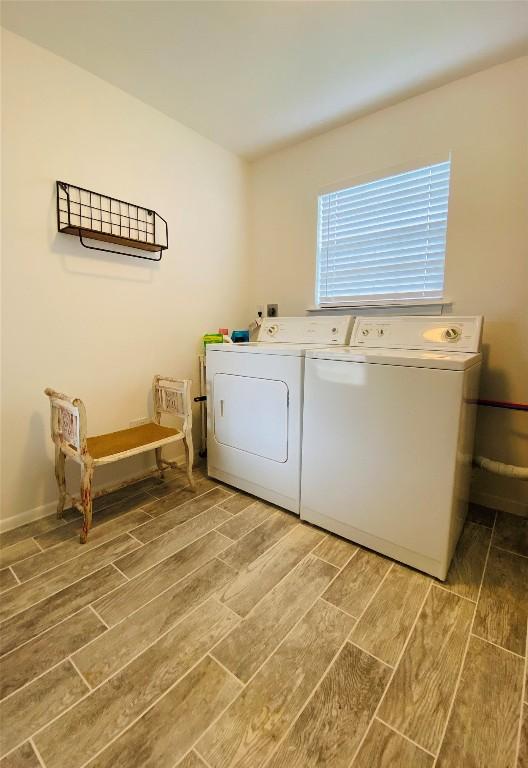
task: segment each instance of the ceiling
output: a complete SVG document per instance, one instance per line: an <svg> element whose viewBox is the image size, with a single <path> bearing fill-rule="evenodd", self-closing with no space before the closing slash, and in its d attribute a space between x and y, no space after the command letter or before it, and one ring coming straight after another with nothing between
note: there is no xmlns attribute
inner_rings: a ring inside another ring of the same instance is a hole
<svg viewBox="0 0 528 768"><path fill-rule="evenodd" d="M3 0L2 25L91 72L236 153L252 158L470 73L528 52L528 2L509 1L452 0L409 2L375 0L290 2L138 0Z"/></svg>

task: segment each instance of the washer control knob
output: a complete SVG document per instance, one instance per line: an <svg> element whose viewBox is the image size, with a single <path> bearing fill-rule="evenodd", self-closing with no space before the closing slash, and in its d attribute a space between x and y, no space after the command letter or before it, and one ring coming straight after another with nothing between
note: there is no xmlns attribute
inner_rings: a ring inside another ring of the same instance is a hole
<svg viewBox="0 0 528 768"><path fill-rule="evenodd" d="M456 342L460 339L461 333L460 329L455 327L450 327L445 330L444 335L445 340L449 342Z"/></svg>
<svg viewBox="0 0 528 768"><path fill-rule="evenodd" d="M272 324L274 325L270 325L267 330L268 335L273 336L277 333L278 329L278 325L276 324Z"/></svg>
<svg viewBox="0 0 528 768"><path fill-rule="evenodd" d="M377 332L378 336L380 336L380 337L384 335L384 330L383 328L379 328Z"/></svg>
<svg viewBox="0 0 528 768"><path fill-rule="evenodd" d="M364 328L362 331L362 335L364 336L368 336L369 334L369 330L368 328Z"/></svg>

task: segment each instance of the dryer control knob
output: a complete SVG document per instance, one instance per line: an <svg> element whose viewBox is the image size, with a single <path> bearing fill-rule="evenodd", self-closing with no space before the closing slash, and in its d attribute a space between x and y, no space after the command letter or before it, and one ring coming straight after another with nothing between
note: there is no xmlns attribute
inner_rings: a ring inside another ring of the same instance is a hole
<svg viewBox="0 0 528 768"><path fill-rule="evenodd" d="M459 340L461 333L460 329L455 327L451 327L446 329L444 333L444 337L447 341L451 342L455 342Z"/></svg>

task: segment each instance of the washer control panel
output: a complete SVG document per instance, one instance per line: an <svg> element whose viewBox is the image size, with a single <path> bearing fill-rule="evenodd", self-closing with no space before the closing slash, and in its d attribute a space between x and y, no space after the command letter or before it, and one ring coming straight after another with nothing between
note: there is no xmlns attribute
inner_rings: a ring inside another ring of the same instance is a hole
<svg viewBox="0 0 528 768"><path fill-rule="evenodd" d="M279 343L316 344L325 346L336 345L345 345L349 341L352 322L352 316L341 316L335 317L327 316L314 318L310 317L294 317L264 318L259 331L258 342L271 343Z"/></svg>
<svg viewBox="0 0 528 768"><path fill-rule="evenodd" d="M356 318L350 342L350 347L359 347L418 350L449 350L463 352L478 352L480 347L482 324L482 316L448 316L432 317L428 316L368 317Z"/></svg>

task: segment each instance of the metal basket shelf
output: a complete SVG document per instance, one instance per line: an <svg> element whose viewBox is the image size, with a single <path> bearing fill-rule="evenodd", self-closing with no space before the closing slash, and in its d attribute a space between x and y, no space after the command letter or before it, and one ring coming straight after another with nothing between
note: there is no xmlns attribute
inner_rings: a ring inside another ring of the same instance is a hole
<svg viewBox="0 0 528 768"><path fill-rule="evenodd" d="M161 261L163 251L168 248L168 222L154 210L57 180L57 223L59 232L77 236L85 248L155 261ZM85 239L97 240L157 254L156 256L150 256L104 248L86 244Z"/></svg>

